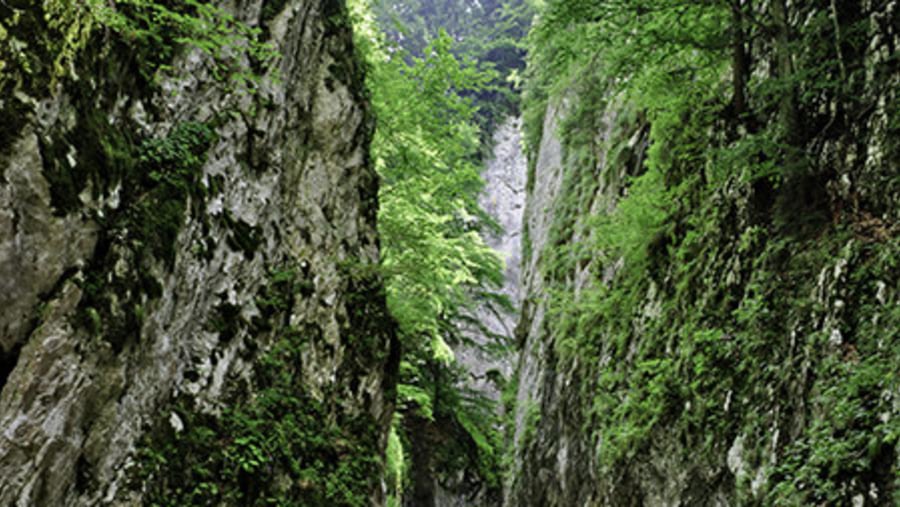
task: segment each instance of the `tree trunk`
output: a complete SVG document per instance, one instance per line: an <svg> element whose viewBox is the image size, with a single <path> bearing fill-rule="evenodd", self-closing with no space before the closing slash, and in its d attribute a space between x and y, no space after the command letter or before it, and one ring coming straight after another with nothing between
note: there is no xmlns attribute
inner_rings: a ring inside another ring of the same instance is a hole
<svg viewBox="0 0 900 507"><path fill-rule="evenodd" d="M747 78L750 72L750 64L744 16L744 10L745 6L742 0L732 0L731 5L733 29L732 33L733 101L734 114L739 123L742 123L747 112L747 105L746 90ZM749 0L745 7L749 8Z"/></svg>
<svg viewBox="0 0 900 507"><path fill-rule="evenodd" d="M796 85L792 82L794 71L793 57L791 46L792 35L788 13L788 8L786 0L773 0L771 4L772 16L775 23L775 38L774 42L777 78L782 81L784 88L781 99L780 112L781 121L785 132L785 140L792 146L796 146L800 138L799 133L799 114L797 104L797 94Z"/></svg>

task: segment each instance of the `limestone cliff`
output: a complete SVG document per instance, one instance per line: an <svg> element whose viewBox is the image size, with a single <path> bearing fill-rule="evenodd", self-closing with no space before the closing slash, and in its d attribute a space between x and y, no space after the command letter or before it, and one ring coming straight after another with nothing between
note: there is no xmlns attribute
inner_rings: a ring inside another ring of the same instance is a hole
<svg viewBox="0 0 900 507"><path fill-rule="evenodd" d="M523 309L518 330L520 351L512 463L505 491L505 505L519 507L626 505L896 505L900 494L898 480L900 405L900 273L897 262L900 251L900 150L897 143L898 2L851 2L861 51L841 54L843 68L870 69L856 74L852 104L812 85L804 88L813 107L795 114L806 119L794 125L810 168L786 175L778 186L734 176L716 184L706 182L708 166L678 167L679 158L694 160L674 143L655 147L680 173L668 173L665 185L678 186L677 199L646 245L645 257L608 256L596 245L610 243L597 236L634 209L619 212L619 204L638 191L630 183L645 171L654 123L612 91L600 99L589 83L555 91L548 99L532 155L526 210ZM830 15L815 3L789 3L799 28ZM723 122L698 134L701 157L722 144L725 127ZM774 71L772 46L752 47L761 67L753 77L763 83ZM679 131L691 136L689 114ZM641 210L666 204L647 199ZM807 50L795 41L795 59ZM779 122L775 111L761 121ZM579 83L604 80L593 74Z"/></svg>
<svg viewBox="0 0 900 507"><path fill-rule="evenodd" d="M459 343L454 348L456 361L466 374L461 383L461 389L475 393L490 401L500 420L504 418L502 400L502 390L510 379L514 356L514 348L506 344L512 337L519 306L522 216L524 209L526 164L521 145L521 118L508 117L494 134L492 155L481 174L485 184L479 199L481 206L499 226L500 230L484 233L485 243L504 257L505 267L502 284L497 292L507 298L513 310L506 309L495 303L483 303L475 309L473 318L480 326L465 329L473 343ZM463 473L456 477L442 477L436 488L434 507L492 507L501 503L501 488L470 480Z"/></svg>
<svg viewBox="0 0 900 507"><path fill-rule="evenodd" d="M0 112L0 344L0 505L138 505L144 503L255 505L267 497L309 505L375 505L381 503L380 456L391 412L396 349L377 270L378 246L375 229L377 182L367 154L371 123L344 7L339 0L224 1L217 8L262 33L278 52L277 79L264 82L253 95L223 84L207 54L180 44L171 51L122 36L90 18L86 3L10 1L0 5ZM167 72L146 73L148 60Z"/></svg>

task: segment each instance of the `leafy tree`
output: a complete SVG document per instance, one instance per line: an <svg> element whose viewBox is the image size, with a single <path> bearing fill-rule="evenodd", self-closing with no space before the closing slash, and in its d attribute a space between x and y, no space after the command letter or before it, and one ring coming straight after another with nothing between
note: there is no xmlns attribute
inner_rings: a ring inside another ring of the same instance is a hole
<svg viewBox="0 0 900 507"><path fill-rule="evenodd" d="M477 89L465 90L463 94L474 98L479 105L478 122L483 128L483 140L487 140L496 122L518 110L518 94L515 89L518 73L524 69L525 48L523 43L535 9L529 0L415 0L411 1L381 0L374 3L374 11L391 44L401 48L412 56L422 56L428 46L445 31L454 42L450 52L462 59L472 59L481 69L492 73L492 79L484 86Z"/></svg>
<svg viewBox="0 0 900 507"><path fill-rule="evenodd" d="M479 231L491 225L476 201L480 191L479 130L475 121L477 110L470 96L486 84L490 76L453 54L452 36L443 32L427 44L420 56L388 49L364 4L356 6L358 38L369 63L367 79L377 120L372 153L381 181L378 223L389 309L398 323L403 350L399 393L402 435L409 449L410 471L427 479L410 481L419 489L412 492L414 499L429 495L434 468L449 475L466 470L497 487L495 445L499 438L483 399L459 389L463 371L455 365L451 346L465 339L460 324L480 300L491 297L490 290L502 281L502 263L497 254L483 243Z"/></svg>

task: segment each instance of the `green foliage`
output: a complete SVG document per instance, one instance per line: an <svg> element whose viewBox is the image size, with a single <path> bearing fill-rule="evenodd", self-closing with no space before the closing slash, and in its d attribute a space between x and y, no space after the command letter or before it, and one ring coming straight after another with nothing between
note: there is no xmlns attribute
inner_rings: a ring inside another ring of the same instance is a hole
<svg viewBox="0 0 900 507"><path fill-rule="evenodd" d="M389 312L397 321L403 349L398 397L403 426L422 421L431 428L426 434L404 434L411 445L428 448L444 478L468 470L494 487L499 485L496 475L499 441L492 410L485 407L485 401L460 390L464 376L454 364L452 345L467 342L460 325L480 301L488 299L504 302L489 292L502 281L502 263L495 252L485 245L478 232L491 224L476 202L481 186L476 108L469 96L483 87L490 76L454 56L451 38L445 33L437 37L417 56L387 50L365 4L356 4L358 45L364 49L369 65L367 80L377 121L371 152L381 180L378 222ZM438 441L429 440L432 434L446 435Z"/></svg>
<svg viewBox="0 0 900 507"><path fill-rule="evenodd" d="M172 186L179 190L186 191L190 188L192 182L196 182L196 171L205 160L205 149L214 138L213 134L208 125L195 122L188 122L177 125L170 135L164 138L150 139L142 145L139 156L139 162L150 169L148 178L156 183L164 183Z"/></svg>
<svg viewBox="0 0 900 507"><path fill-rule="evenodd" d="M476 120L483 128L483 141L489 142L495 124L518 110L518 73L524 69L525 48L523 44L534 10L530 2L523 0L416 0L410 1L376 0L373 9L389 40L409 54L416 57L427 55L427 47L441 37L442 31L447 33L456 44L449 50L458 58L471 61L490 76L489 82L479 89L465 90L465 95L474 98L479 106Z"/></svg>
<svg viewBox="0 0 900 507"><path fill-rule="evenodd" d="M82 2L72 2L64 0L44 0L28 7L4 6L0 16L0 88L23 87L35 92L53 88L60 79L72 73L75 60L79 53L88 43L93 32L100 26L100 18L105 6L101 0L89 0Z"/></svg>
<svg viewBox="0 0 900 507"><path fill-rule="evenodd" d="M845 503L858 492L848 477L865 477L882 486L897 488L896 467L891 465L897 458L894 450L900 440L900 421L895 417L896 407L888 398L900 385L900 378L896 366L900 351L900 307L896 302L885 305L876 297L880 281L898 267L897 254L900 250L900 242L895 238L886 244L862 245L851 242L840 253L851 261L847 278L855 283L854 297L861 305L853 310L844 329L856 329L849 342L836 351L824 332L810 345L826 349L816 354L818 374L810 389L811 422L801 435L786 447L783 459L770 472L769 478L773 486L766 499L775 505L824 503L833 504Z"/></svg>
<svg viewBox="0 0 900 507"><path fill-rule="evenodd" d="M449 51L450 41L445 35L428 49L429 57L407 64L400 55L389 56L376 46L370 48L369 84L373 95L373 104L379 122L372 148L373 158L382 180L379 198L379 230L382 240L383 271L387 281L389 309L400 325L401 338L412 356L447 359L445 341L458 333L454 323L464 310L474 306L473 290L499 283L502 264L495 253L484 244L478 232L483 214L477 204L477 195L482 185L476 155L478 148L477 129L472 122L474 109L470 102L459 95L461 90L476 88L483 83L483 76L471 67L463 67Z"/></svg>
<svg viewBox="0 0 900 507"><path fill-rule="evenodd" d="M628 199L623 199L613 213L596 216L595 233L597 241L593 248L602 256L604 264L614 263L618 259L623 259L629 266L634 265L634 269L646 268L649 260L649 251L650 245L647 238L659 233L664 220L669 215L670 195L666 191L660 171L652 169L630 181Z"/></svg>
<svg viewBox="0 0 900 507"><path fill-rule="evenodd" d="M240 91L254 91L261 82L264 74L272 71L279 55L272 45L261 41L262 29L249 26L219 6L200 0L185 0L173 6L154 0L118 0L112 8L105 6L99 9L96 15L100 22L143 50L142 67L147 77L152 80L157 73L172 73L171 61L178 47L189 47L200 51L211 59L212 64L209 68L214 79ZM260 71L248 67L244 57Z"/></svg>
<svg viewBox="0 0 900 507"><path fill-rule="evenodd" d="M398 425L396 419L391 428L388 437L387 447L385 453L386 457L385 464L385 476L388 487L388 507L400 507L401 496L404 488L404 482L407 472L407 466L403 445L398 433Z"/></svg>
<svg viewBox="0 0 900 507"><path fill-rule="evenodd" d="M0 51L0 69L4 69L0 82L0 88L26 85L32 93L43 93L54 88L60 80L75 77L77 60L98 34L106 30L116 35L118 41L132 47L145 81L151 82L172 71L171 62L178 49L186 47L196 49L209 56L211 74L228 87L240 91L254 91L268 72L274 76L274 66L279 56L275 48L261 40L263 33L259 28L251 27L220 7L203 0L172 2L156 0L118 0L111 2L92 0L75 2L55 0L44 0L31 11L14 7L5 7L0 22L0 39L9 50ZM26 79L14 84L5 79L16 75L7 71L17 71Z"/></svg>
<svg viewBox="0 0 900 507"><path fill-rule="evenodd" d="M422 388L414 384L406 384L402 383L397 386L397 392L398 400L401 404L401 407L407 410L415 410L416 413L429 420L434 420L434 410L432 396ZM407 364L407 368L411 369L412 367Z"/></svg>
<svg viewBox="0 0 900 507"><path fill-rule="evenodd" d="M539 404L532 402L525 407L524 426L522 430L522 435L521 445L525 446L534 441L537 435L538 426L541 419L541 412Z"/></svg>
<svg viewBox="0 0 900 507"><path fill-rule="evenodd" d="M164 259L170 266L174 261L176 237L184 221L187 202L191 195L199 198L203 191L200 181L202 166L206 159L205 154L215 138L213 131L204 123L186 122L176 126L170 134L164 138L146 140L139 149L137 173L128 183L141 183L137 188L148 188L144 194L132 195L135 204L130 212L129 220L139 246L150 251L158 258Z"/></svg>
<svg viewBox="0 0 900 507"><path fill-rule="evenodd" d="M817 160L827 143L887 145L873 129L841 137L834 125L863 125L876 106L858 92L864 85L858 73L890 73L863 56L873 28L852 7L821 2L787 7L782 2L580 1L548 1L531 35L525 104L526 132L532 173L541 136L557 134L564 145L564 177L541 267L548 286L548 332L562 361L578 358L581 395L591 407L583 423L596 444L602 477L614 477L662 438L679 442L695 456L679 457L687 463L720 463L737 436L745 437L745 470L735 478L738 502L784 505L846 505L872 483L883 499L896 489L896 400L898 346L896 301L894 260L900 247L894 233L870 232L842 208L873 209L887 217L891 207L874 197L867 204L844 202L827 187L837 168ZM873 180L893 189L888 162L866 172ZM557 106L558 133L541 132L549 105ZM588 268L591 284L574 292L572 284ZM868 90L890 96L879 83L869 83ZM849 162L838 169L852 173L862 166ZM767 57L776 68L752 67Z"/></svg>
<svg viewBox="0 0 900 507"><path fill-rule="evenodd" d="M563 290L551 293L551 317L562 357L595 358L588 372L592 405L587 424L600 444L598 457L604 473L611 473L644 452L660 431L673 433L704 455L715 456L737 431L761 442L760 449L771 439L771 420L757 413L755 408L773 403L768 386L781 386L783 396L799 394L792 391L805 375L795 366L801 361L817 375L810 385L811 421L786 448L776 467L769 470L762 454L753 466L763 467L772 487L767 498L774 505L846 503L857 491L845 477L872 477L882 486L894 480L885 474L898 438L895 418L885 417L892 409L887 394L899 383L894 371L900 344L892 303L874 303L875 287L897 262L888 259L900 252L896 239L884 244L859 245L842 231L834 231L826 243L820 238L802 243L772 240L761 228L747 228L736 252L720 251L725 239L714 228L728 212L711 206L697 212L686 231L659 254L646 249L652 245L637 243L641 255L623 264L612 283L583 290L576 301ZM810 300L823 271L832 271L836 259L848 259L855 293L843 296L862 303L840 328L851 344L829 346L829 333L815 330L815 323L826 310ZM595 234L613 233L597 244L615 243L617 227L627 228L630 218L599 222ZM752 476L738 477L741 498L749 498ZM663 256L666 272L654 276L652 255ZM787 343L783 338L791 329L811 330ZM636 256L625 247L609 260ZM745 265L742 269L728 266L735 261ZM613 216L628 211L623 206ZM709 195L700 201L715 202Z"/></svg>

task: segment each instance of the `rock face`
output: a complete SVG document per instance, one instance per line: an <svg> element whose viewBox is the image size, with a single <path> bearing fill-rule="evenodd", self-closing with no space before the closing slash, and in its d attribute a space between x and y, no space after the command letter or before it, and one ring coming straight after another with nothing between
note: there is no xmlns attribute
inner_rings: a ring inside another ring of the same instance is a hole
<svg viewBox="0 0 900 507"><path fill-rule="evenodd" d="M580 391L584 373L577 356L566 362L559 361L553 336L549 333L548 295L553 285L541 264L547 261L543 252L552 245L562 201L566 198L565 193L578 190L564 184L576 168L565 165L563 147L557 132L565 110L563 100L548 106L543 125L544 135L536 155L535 167L526 200L524 248L530 253L523 260L522 308L517 330L520 352L516 373L518 383L511 445L513 458L512 471L504 492L504 505L589 505L597 487L596 465L590 439L584 432L584 399ZM619 187L600 190L582 205L583 220L595 212L606 211L610 197L618 195ZM581 266L579 279L568 284L566 289L577 293L585 287L587 267ZM628 167L604 168L609 171L628 171ZM608 129L600 133L605 139L613 134Z"/></svg>
<svg viewBox="0 0 900 507"><path fill-rule="evenodd" d="M367 156L371 125L344 7L339 0L252 1L220 3L250 26L260 27L281 54L278 79L251 96L228 89L213 77L209 60L197 50L184 49L173 56L171 71L149 80L139 69L144 61L158 56L86 20L84 11L66 19L66 1L0 7L3 130L0 134L0 478L0 505L139 505L154 493L163 498L177 486L197 487L202 470L169 470L146 457L165 455L165 437L188 450L197 420L219 434L216 449L242 441L234 436L235 406L255 407L280 385L275 373L287 375L295 411L315 405L315 425L331 430L339 450L298 443L299 469L320 459L324 475L349 469L345 455L365 455L366 475L355 494L373 505L381 502L378 459L392 410L391 392L397 353L376 269L378 251L375 224L377 181ZM262 494L279 494L307 505L350 505L322 485L292 478L284 463L245 464L253 474L276 482L255 488L242 476L205 493L207 502L249 505ZM83 36L82 47L56 44L63 32Z"/></svg>
<svg viewBox="0 0 900 507"><path fill-rule="evenodd" d="M478 203L499 226L500 231L485 234L485 243L500 254L505 263L503 284L497 292L508 298L513 308L519 308L521 249L521 236L525 194L526 161L521 146L521 122L520 118L510 117L495 131L493 155L482 174L485 184ZM480 307L474 317L485 328L481 330L471 329L471 336L480 347L460 347L454 350L459 364L469 373L470 381L468 387L484 394L495 401L499 401L500 393L497 382L498 378L508 378L512 369L512 358L504 348L497 347L497 340L503 337L512 337L517 315L485 305Z"/></svg>
<svg viewBox="0 0 900 507"><path fill-rule="evenodd" d="M566 272L562 282L550 274L551 250L566 245L591 245L594 239L588 223L595 217L612 212L628 177L640 173L647 147L646 129L641 125L617 123L623 107L622 103L613 103L603 112L601 125L596 132L596 141L607 146L625 146L625 163L607 163L608 154L600 151L593 167L580 166L568 153L560 138L559 130L572 97L558 99L548 105L542 128L544 134L534 157L534 165L526 201L523 269L522 306L516 332L520 352L516 369L517 390L511 448L513 470L504 492L504 505L594 505L602 479L598 474L596 447L585 424L590 402L588 386L597 365L590 364L591 358L578 355L560 358L559 347L565 336L553 328L557 316L548 314L560 288L578 297L598 282L593 273L599 263L583 261ZM600 282L609 283L619 264L604 268ZM594 182L588 191L578 183L588 179Z"/></svg>
<svg viewBox="0 0 900 507"><path fill-rule="evenodd" d="M900 444L895 436L900 424L900 273L895 260L900 254L900 189L897 185L900 151L895 140L897 94L900 72L884 58L898 47L897 2L861 3L861 23L872 43L850 63L874 67L858 91L861 111L840 129L814 133L802 150L811 155L812 176L790 177L777 189L733 179L711 193L687 196L650 250L643 277L623 287L624 258L607 260L595 249L594 223L613 212L627 191L627 177L643 173L650 125L614 98L593 114L592 132L572 140L558 127L574 107L591 108L573 91L550 99L529 180L525 218L524 294L518 336L520 349L512 467L504 493L504 506L525 507L624 505L764 505L793 504L896 505L900 492L897 476ZM591 348L572 350L572 335L594 331L600 336ZM628 323L626 334L612 335L612 325L595 316L617 314ZM616 294L628 294L615 309L594 310ZM814 19L817 7L803 5L799 19ZM836 111L839 106L825 98L821 110ZM560 322L562 314L576 315L575 321Z"/></svg>
<svg viewBox="0 0 900 507"><path fill-rule="evenodd" d="M485 243L499 253L506 262L503 284L497 292L507 297L515 311L519 308L522 222L525 196L526 162L521 143L521 118L509 117L494 133L493 157L488 160L482 175L485 184L478 203L499 226L500 230L484 235ZM474 317L483 327L466 331L473 341L473 345L459 344L454 347L456 362L468 373L464 389L473 391L495 402L497 410L503 410L501 399L502 382L507 381L512 373L514 356L512 349L503 343L512 337L518 311L509 312L502 308L484 304L476 310ZM479 483L476 490L461 480L453 490L443 488L438 483L435 494L435 507L487 507L499 505L501 501L499 491L492 491Z"/></svg>
<svg viewBox="0 0 900 507"><path fill-rule="evenodd" d="M522 147L521 118L511 116L497 130L494 136L493 158L489 161L486 170L481 174L486 183L480 198L480 205L500 226L500 231L485 238L486 243L501 254L506 264L505 276L501 292L510 299L514 307L518 307L521 278L521 268L522 224L524 213L527 164ZM503 319L502 326L491 328L494 332L512 335L515 318Z"/></svg>

